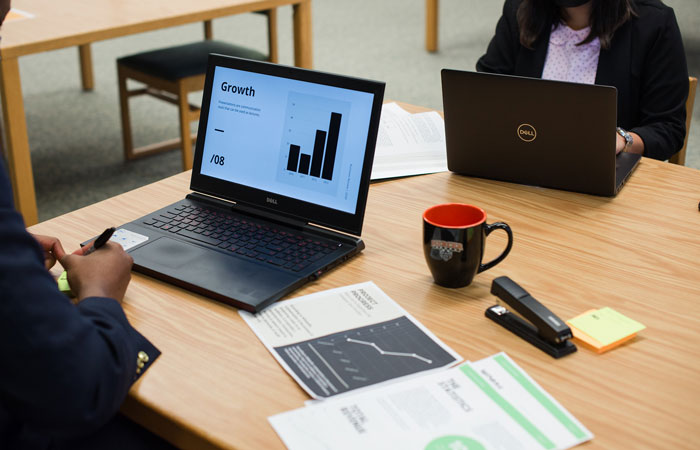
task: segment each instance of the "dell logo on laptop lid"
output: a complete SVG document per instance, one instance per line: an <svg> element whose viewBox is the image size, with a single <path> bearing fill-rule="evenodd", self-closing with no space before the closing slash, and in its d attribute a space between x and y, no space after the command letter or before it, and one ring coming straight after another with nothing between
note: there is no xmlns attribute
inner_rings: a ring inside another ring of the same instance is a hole
<svg viewBox="0 0 700 450"><path fill-rule="evenodd" d="M518 127L517 131L517 135L522 141L529 142L534 141L537 135L535 128L529 124L523 123Z"/></svg>

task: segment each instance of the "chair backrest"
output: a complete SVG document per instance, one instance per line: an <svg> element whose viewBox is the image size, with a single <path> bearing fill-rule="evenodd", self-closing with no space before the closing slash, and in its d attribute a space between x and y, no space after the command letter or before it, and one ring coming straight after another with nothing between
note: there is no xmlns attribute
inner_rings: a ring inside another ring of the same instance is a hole
<svg viewBox="0 0 700 450"><path fill-rule="evenodd" d="M687 146L694 104L696 90L698 79L695 77L689 77L689 91L686 103L686 135L684 141L683 146L679 152L669 158L669 162L681 165L685 165L686 153Z"/></svg>

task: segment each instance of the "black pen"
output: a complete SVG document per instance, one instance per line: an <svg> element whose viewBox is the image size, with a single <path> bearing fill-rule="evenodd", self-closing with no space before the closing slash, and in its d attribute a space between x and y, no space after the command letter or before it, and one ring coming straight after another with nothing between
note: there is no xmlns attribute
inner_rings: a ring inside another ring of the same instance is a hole
<svg viewBox="0 0 700 450"><path fill-rule="evenodd" d="M117 229L114 227L110 227L102 232L95 240L92 246L87 250L83 254L83 256L87 256L107 243L107 242L115 231Z"/></svg>

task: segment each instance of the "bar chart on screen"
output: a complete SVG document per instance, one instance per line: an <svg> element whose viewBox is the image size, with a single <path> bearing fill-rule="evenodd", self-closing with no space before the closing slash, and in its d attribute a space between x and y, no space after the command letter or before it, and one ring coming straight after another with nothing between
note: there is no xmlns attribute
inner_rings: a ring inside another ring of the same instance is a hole
<svg viewBox="0 0 700 450"><path fill-rule="evenodd" d="M339 174L341 173L343 154L343 145L347 119L350 106L348 102L306 94L290 92L287 100L285 126L281 144L278 180L287 182L296 186L332 194L337 191Z"/></svg>

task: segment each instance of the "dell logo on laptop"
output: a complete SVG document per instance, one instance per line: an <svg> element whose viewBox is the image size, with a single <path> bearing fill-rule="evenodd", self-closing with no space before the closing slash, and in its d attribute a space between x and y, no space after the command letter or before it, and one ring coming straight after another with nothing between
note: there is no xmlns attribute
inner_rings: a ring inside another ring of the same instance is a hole
<svg viewBox="0 0 700 450"><path fill-rule="evenodd" d="M276 205L278 204L277 199L268 197L266 199L267 203L270 203Z"/></svg>
<svg viewBox="0 0 700 450"><path fill-rule="evenodd" d="M517 136L522 140L526 142L530 142L535 140L537 134L535 129L532 125L523 123L519 126L517 130Z"/></svg>

